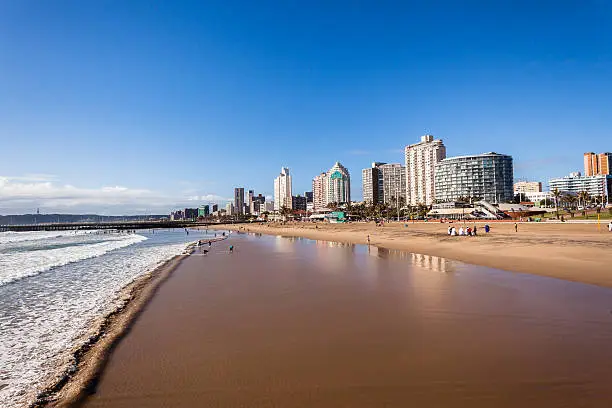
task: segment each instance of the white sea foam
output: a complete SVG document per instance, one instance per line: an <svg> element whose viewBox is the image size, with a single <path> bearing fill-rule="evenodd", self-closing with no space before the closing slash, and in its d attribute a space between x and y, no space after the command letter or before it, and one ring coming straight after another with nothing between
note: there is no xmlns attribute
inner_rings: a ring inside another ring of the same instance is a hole
<svg viewBox="0 0 612 408"><path fill-rule="evenodd" d="M107 234L96 237L61 237L43 245L68 245L53 249L47 249L39 244L25 243L14 246L17 251L13 255L23 253L23 267L29 267L37 252L57 251L58 256L40 255L41 259L65 260L69 258L79 260L26 279L20 279L9 285L0 286L0 408L16 408L26 406L32 402L53 373L62 372L70 364L73 350L95 331L98 318L117 308L119 291L137 277L153 269L166 260L183 252L186 244L184 234L168 232L169 237L160 240L157 233L151 236L151 241L140 235ZM90 256L81 259L86 251ZM97 239L103 242L88 243Z"/></svg>
<svg viewBox="0 0 612 408"><path fill-rule="evenodd" d="M55 267L102 255L113 250L134 244L147 239L140 235L118 235L109 235L108 239L101 242L99 236L93 235L86 236L82 235L75 238L79 240L64 244L60 238L72 238L72 236L56 236L54 240L49 237L45 239L45 246L37 250L19 251L0 253L0 286L16 280L35 275ZM33 240L11 241L22 243L30 243L27 249L32 249L31 241L37 241L43 239L39 237ZM71 246L47 249L43 248L54 244ZM95 239L94 243L87 242Z"/></svg>
<svg viewBox="0 0 612 408"><path fill-rule="evenodd" d="M41 231L19 232L0 232L0 244L15 243L15 242L34 241L39 240L56 238L64 236L68 236L81 235L90 233L92 232L83 230L81 231Z"/></svg>

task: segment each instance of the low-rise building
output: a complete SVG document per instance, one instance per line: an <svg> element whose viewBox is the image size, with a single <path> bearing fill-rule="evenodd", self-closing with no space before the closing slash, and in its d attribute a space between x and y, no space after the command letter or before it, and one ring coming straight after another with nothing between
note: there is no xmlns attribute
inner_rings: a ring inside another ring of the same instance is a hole
<svg viewBox="0 0 612 408"><path fill-rule="evenodd" d="M612 175L581 176L577 171L565 177L552 179L549 182L550 191L557 190L566 193L578 194L581 192L585 191L592 197L603 197L604 202L610 204L612 189Z"/></svg>
<svg viewBox="0 0 612 408"><path fill-rule="evenodd" d="M540 182L536 182L520 181L515 183L514 184L514 194L527 193L533 193L542 192L542 183Z"/></svg>
<svg viewBox="0 0 612 408"><path fill-rule="evenodd" d="M548 191L546 192L526 192L521 194L524 201L526 201L533 202L535 206L539 206L540 202L544 200L552 200L552 196L550 192Z"/></svg>

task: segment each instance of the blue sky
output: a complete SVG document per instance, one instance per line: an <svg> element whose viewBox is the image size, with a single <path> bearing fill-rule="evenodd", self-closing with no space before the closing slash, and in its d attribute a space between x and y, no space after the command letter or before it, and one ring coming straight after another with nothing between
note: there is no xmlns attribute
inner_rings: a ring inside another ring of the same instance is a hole
<svg viewBox="0 0 612 408"><path fill-rule="evenodd" d="M374 161L403 162L402 148L428 132L445 141L448 156L495 151L515 157L515 177L542 181L582 169L582 152L612 150L610 103L612 99L612 3L601 1L318 1L47 1L7 0L0 4L0 213L43 211L119 213L165 212L182 205L231 196L234 185L270 195L280 166L291 167L295 193L309 190L312 177L339 161L351 171L353 199L361 198L361 170Z"/></svg>

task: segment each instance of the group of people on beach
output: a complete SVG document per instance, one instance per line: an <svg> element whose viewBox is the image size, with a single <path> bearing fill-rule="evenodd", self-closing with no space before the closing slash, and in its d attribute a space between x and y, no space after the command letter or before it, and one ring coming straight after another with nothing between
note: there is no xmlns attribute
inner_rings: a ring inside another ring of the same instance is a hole
<svg viewBox="0 0 612 408"><path fill-rule="evenodd" d="M460 227L458 231L455 226L449 226L448 229L448 235L451 236L476 236L477 234L477 228L474 224L473 228L468 226L464 228L465 227L461 226Z"/></svg>

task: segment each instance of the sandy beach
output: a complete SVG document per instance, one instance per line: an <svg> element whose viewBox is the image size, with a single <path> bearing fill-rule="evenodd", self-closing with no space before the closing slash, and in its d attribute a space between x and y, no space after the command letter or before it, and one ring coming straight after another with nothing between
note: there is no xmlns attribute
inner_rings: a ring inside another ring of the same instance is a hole
<svg viewBox="0 0 612 408"><path fill-rule="evenodd" d="M423 407L609 407L612 401L609 379L612 375L609 289L468 265L428 255L418 255L381 248L308 241L301 239L240 234L221 244L215 244L210 254L189 256L163 284L110 357L95 394L85 401L85 408L191 407L404 407L408 405ZM226 250L229 244L236 246L233 255Z"/></svg>
<svg viewBox="0 0 612 408"><path fill-rule="evenodd" d="M477 223L478 237L451 237L447 235L448 224L436 222L426 223L389 223L380 228L373 223L332 224L290 223L283 225L278 223L238 225L228 228L274 235L303 237L320 240L361 244L366 244L368 234L372 245L453 259L472 264L510 271L527 273L608 287L612 287L612 233L608 232L606 223L599 227L595 224L553 223L519 223L517 233L514 229L514 223L491 223L491 233L484 234L484 223ZM463 224L453 223L458 228Z"/></svg>
<svg viewBox="0 0 612 408"><path fill-rule="evenodd" d="M85 343L80 345L73 350L74 366L54 377L49 379L48 383L31 407L66 407L79 406L83 399L95 389L99 377L103 371L110 355L116 346L129 331L132 325L159 288L164 283L187 256L194 251L201 251L194 242L186 247L184 254L176 256L160 265L154 270L141 276L124 288L119 296L121 300L121 306L99 319L96 330ZM212 238L205 238L205 242L217 243L228 238L221 236Z"/></svg>

